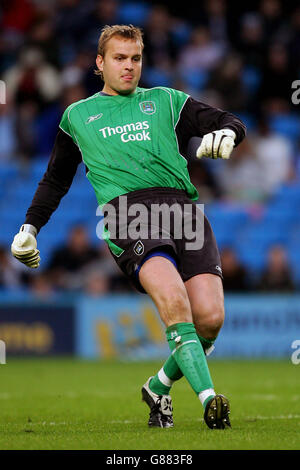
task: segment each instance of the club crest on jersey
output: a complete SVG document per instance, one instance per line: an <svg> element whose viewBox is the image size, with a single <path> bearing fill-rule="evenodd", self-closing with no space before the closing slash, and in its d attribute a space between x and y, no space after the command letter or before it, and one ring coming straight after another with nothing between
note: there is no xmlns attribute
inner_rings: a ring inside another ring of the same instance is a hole
<svg viewBox="0 0 300 470"><path fill-rule="evenodd" d="M139 240L134 246L133 250L135 254L139 256L143 254L144 252L144 244Z"/></svg>
<svg viewBox="0 0 300 470"><path fill-rule="evenodd" d="M140 108L143 113L150 115L150 114L154 114L156 111L156 109L155 102L151 101L144 101L140 103L139 104Z"/></svg>
<svg viewBox="0 0 300 470"><path fill-rule="evenodd" d="M86 124L90 124L89 123L101 118L103 115L103 113L102 113L95 115L91 116L86 120Z"/></svg>

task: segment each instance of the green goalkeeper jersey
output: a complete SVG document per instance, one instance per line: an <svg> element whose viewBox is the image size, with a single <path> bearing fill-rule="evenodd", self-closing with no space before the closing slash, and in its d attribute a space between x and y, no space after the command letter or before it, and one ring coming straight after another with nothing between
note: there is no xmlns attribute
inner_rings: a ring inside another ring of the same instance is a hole
<svg viewBox="0 0 300 470"><path fill-rule="evenodd" d="M230 113L198 101L180 91L164 87L156 87L151 89L137 88L133 94L112 96L99 92L92 96L72 104L64 112L57 134L48 167L38 186L31 204L27 211L25 223L33 225L39 230L44 226L58 206L62 197L68 192L79 165L83 160L87 171L87 176L95 191L99 205L101 206L118 196L138 190L154 187L166 187L181 189L194 201L198 198L197 190L191 182L187 167L187 161L190 156L188 151L190 139L195 136L200 137L217 129L230 128L236 133L235 145L245 137L245 126L237 117Z"/></svg>
<svg viewBox="0 0 300 470"><path fill-rule="evenodd" d="M193 201L198 198L197 190L191 182L187 167L187 161L180 152L175 129L182 109L189 96L183 92L163 87L157 87L151 89L137 88L133 94L127 95L108 95L97 93L90 97L74 103L67 108L63 115L60 126L65 133L69 134L80 149L83 161L87 168L87 176L95 191L98 202L101 206L116 197L135 190L153 187L168 187L184 190Z"/></svg>

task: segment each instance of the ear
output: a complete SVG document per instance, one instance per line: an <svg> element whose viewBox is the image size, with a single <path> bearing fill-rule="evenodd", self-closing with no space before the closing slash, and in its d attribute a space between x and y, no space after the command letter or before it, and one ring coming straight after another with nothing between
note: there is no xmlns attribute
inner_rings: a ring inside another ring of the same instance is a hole
<svg viewBox="0 0 300 470"><path fill-rule="evenodd" d="M98 69L102 72L103 72L103 58L102 56L98 54L96 58L96 64Z"/></svg>

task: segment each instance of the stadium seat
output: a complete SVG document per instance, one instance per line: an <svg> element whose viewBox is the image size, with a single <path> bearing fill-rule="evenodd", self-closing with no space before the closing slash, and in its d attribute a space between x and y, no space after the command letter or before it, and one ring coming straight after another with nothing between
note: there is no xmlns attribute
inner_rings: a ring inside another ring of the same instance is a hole
<svg viewBox="0 0 300 470"><path fill-rule="evenodd" d="M185 83L188 87L190 87L199 91L203 89L208 81L209 75L207 71L198 68L196 69L183 69L181 73L181 78Z"/></svg>
<svg viewBox="0 0 300 470"><path fill-rule="evenodd" d="M143 74L143 81L145 81L149 87L151 82L153 87L162 86L167 87L171 87L172 83L172 78L170 74L163 70L157 67L148 67L144 69Z"/></svg>
<svg viewBox="0 0 300 470"><path fill-rule="evenodd" d="M183 21L177 21L171 32L172 38L174 42L178 47L182 47L184 45L189 41L192 29L190 25L187 22Z"/></svg>
<svg viewBox="0 0 300 470"><path fill-rule="evenodd" d="M298 215L298 211L295 211L293 206L289 206L282 210L281 207L269 206L266 210L264 215L262 219L262 222L267 225L268 224L276 224L281 226L285 225L292 226L297 220Z"/></svg>
<svg viewBox="0 0 300 470"><path fill-rule="evenodd" d="M122 24L133 24L137 26L143 27L147 19L150 8L149 4L144 2L122 2L119 9L119 14L120 20Z"/></svg>
<svg viewBox="0 0 300 470"><path fill-rule="evenodd" d="M9 181L13 178L17 177L19 173L19 166L14 162L1 162L0 165L0 182Z"/></svg>
<svg viewBox="0 0 300 470"><path fill-rule="evenodd" d="M260 84L261 80L261 75L259 70L255 67L249 65L245 65L243 69L242 76L242 81L245 87L251 95L255 93L257 90Z"/></svg>
<svg viewBox="0 0 300 470"><path fill-rule="evenodd" d="M256 127L256 122L253 116L245 112L235 112L236 116L240 118L244 123L246 126L248 134L250 131L254 131Z"/></svg>
<svg viewBox="0 0 300 470"><path fill-rule="evenodd" d="M248 248L254 250L268 250L273 244L278 244L286 246L288 242L289 236L289 232L282 229L282 226L278 226L277 223L273 226L268 224L261 223L257 223L249 226L248 230L245 231L242 237L238 240L236 240L236 244L241 246L242 245Z"/></svg>
<svg viewBox="0 0 300 470"><path fill-rule="evenodd" d="M250 272L250 275L257 275L261 273L266 263L267 256L266 252L264 248L251 248L244 245L240 245L240 247L235 247L238 258L246 267Z"/></svg>
<svg viewBox="0 0 300 470"><path fill-rule="evenodd" d="M243 225L247 224L250 219L249 215L245 209L233 204L226 204L217 203L213 204L205 205L205 213L209 220L212 225L223 225L227 231L229 227L234 230L241 227Z"/></svg>
<svg viewBox="0 0 300 470"><path fill-rule="evenodd" d="M269 123L272 130L290 139L294 142L298 139L300 131L300 119L298 115L292 114L279 114L270 118Z"/></svg>
<svg viewBox="0 0 300 470"><path fill-rule="evenodd" d="M47 169L48 163L49 158L45 157L46 158L39 158L34 160L31 165L31 175L34 180L38 179L38 181L41 179Z"/></svg>

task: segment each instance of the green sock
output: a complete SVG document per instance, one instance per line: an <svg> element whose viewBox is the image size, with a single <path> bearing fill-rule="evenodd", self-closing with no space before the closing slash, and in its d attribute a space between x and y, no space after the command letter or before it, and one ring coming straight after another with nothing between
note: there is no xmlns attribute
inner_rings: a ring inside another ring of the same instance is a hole
<svg viewBox="0 0 300 470"><path fill-rule="evenodd" d="M173 356L176 361L179 368L185 376L188 381L195 392L199 397L203 405L212 397L215 395L212 381L204 352L198 337L193 323L187 323L178 323L171 326L166 329L166 335Z"/></svg>
<svg viewBox="0 0 300 470"><path fill-rule="evenodd" d="M173 385L174 381L179 380L183 375L175 360L172 355L170 355L160 370L151 380L149 384L151 391L159 395L168 395L170 391L171 386Z"/></svg>
<svg viewBox="0 0 300 470"><path fill-rule="evenodd" d="M164 364L162 369L151 379L149 386L151 391L159 395L165 395L169 394L171 388L174 382L178 380L183 377L183 374L172 354L168 358ZM211 347L214 343L216 338L209 340L197 334L198 337L202 345L204 352Z"/></svg>
<svg viewBox="0 0 300 470"><path fill-rule="evenodd" d="M204 351L206 354L206 351L210 349L213 345L216 339L217 338L214 338L210 340L203 337L198 334L197 335L202 345Z"/></svg>

